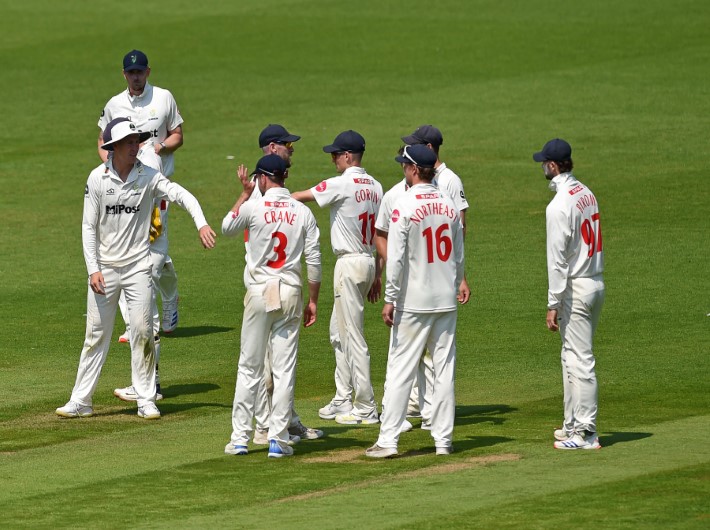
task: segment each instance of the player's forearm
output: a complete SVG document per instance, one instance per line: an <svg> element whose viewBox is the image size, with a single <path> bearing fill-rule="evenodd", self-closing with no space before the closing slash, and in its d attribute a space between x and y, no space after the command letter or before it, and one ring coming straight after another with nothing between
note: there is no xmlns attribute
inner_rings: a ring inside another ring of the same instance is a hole
<svg viewBox="0 0 710 530"><path fill-rule="evenodd" d="M183 144L183 137L182 130L183 129L179 128L175 130L168 133L168 135L160 144L162 147L158 153L168 153L173 152L180 148Z"/></svg>
<svg viewBox="0 0 710 530"><path fill-rule="evenodd" d="M308 282L309 298L309 302L312 303L317 304L319 296L320 286L321 285L320 281L316 282L310 281Z"/></svg>

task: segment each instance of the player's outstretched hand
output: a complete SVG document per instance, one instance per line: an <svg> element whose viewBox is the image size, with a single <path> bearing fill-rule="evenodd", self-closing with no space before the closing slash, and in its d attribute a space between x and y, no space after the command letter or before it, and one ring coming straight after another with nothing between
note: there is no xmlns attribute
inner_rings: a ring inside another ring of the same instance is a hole
<svg viewBox="0 0 710 530"><path fill-rule="evenodd" d="M306 305L304 309L304 320L303 318L304 327L309 327L316 322L316 303L310 300Z"/></svg>
<svg viewBox="0 0 710 530"><path fill-rule="evenodd" d="M208 224L199 229L199 236L202 244L204 248L209 249L213 248L215 246L215 242L216 234Z"/></svg>
<svg viewBox="0 0 710 530"><path fill-rule="evenodd" d="M558 311L554 309L547 311L546 322L548 329L553 332L557 332L559 330L558 317Z"/></svg>
<svg viewBox="0 0 710 530"><path fill-rule="evenodd" d="M394 305L390 303L386 303L383 308L382 313L382 317L384 322L388 327L392 327L394 322L393 318L394 316Z"/></svg>
<svg viewBox="0 0 710 530"><path fill-rule="evenodd" d="M244 193L251 197L252 192L253 192L256 185L254 181L250 178L248 170L243 164L240 164L237 171L238 177L242 185Z"/></svg>
<svg viewBox="0 0 710 530"><path fill-rule="evenodd" d="M93 292L101 295L105 295L105 281L101 271L93 273L90 277L90 286Z"/></svg>
<svg viewBox="0 0 710 530"><path fill-rule="evenodd" d="M458 292L457 299L460 304L465 304L469 301L471 292L466 279L464 278L460 284Z"/></svg>
<svg viewBox="0 0 710 530"><path fill-rule="evenodd" d="M368 301L372 303L376 303L380 299L381 291L382 286L381 279L376 277L370 290L367 296Z"/></svg>

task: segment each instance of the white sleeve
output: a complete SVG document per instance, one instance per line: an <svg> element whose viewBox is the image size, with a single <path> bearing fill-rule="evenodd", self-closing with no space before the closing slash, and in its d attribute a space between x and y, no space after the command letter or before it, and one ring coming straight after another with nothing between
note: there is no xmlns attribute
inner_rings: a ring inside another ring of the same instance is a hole
<svg viewBox="0 0 710 530"><path fill-rule="evenodd" d="M108 102L102 110L100 117L98 121L98 127L104 132L105 128L111 120L111 113L109 104Z"/></svg>
<svg viewBox="0 0 710 530"><path fill-rule="evenodd" d="M385 194L379 207L377 215L375 227L376 229L384 232L388 232L389 228L391 214L392 210L391 205L391 195Z"/></svg>
<svg viewBox="0 0 710 530"><path fill-rule="evenodd" d="M566 289L569 270L569 266L566 255L566 250L568 242L571 237L571 231L568 219L563 211L548 207L546 214L547 248L548 286L548 309L558 309L561 304L563 294Z"/></svg>
<svg viewBox="0 0 710 530"><path fill-rule="evenodd" d="M407 246L407 236L410 226L410 221L408 216L401 216L398 221L390 224L390 230L388 234L387 245L386 280L385 294L384 299L385 303L393 303L398 299L401 287Z"/></svg>
<svg viewBox="0 0 710 530"><path fill-rule="evenodd" d="M454 252L456 267L456 276L455 285L457 289L461 284L465 275L465 253L463 231L460 218L452 224Z"/></svg>
<svg viewBox="0 0 710 530"><path fill-rule="evenodd" d="M208 225L199 203L195 197L188 191L177 183L172 182L159 172L156 176L157 180L154 189L154 198L162 196L166 196L170 202L176 203L189 212L198 230L207 225Z"/></svg>
<svg viewBox="0 0 710 530"><path fill-rule="evenodd" d="M95 181L90 175L86 185L85 192L82 225L82 243L84 256L88 274L90 276L99 270L97 255L97 240L98 236L97 229L99 220L100 206L100 190Z"/></svg>
<svg viewBox="0 0 710 530"><path fill-rule="evenodd" d="M302 208L307 212L306 216L305 233L305 240L304 251L308 282L321 283L321 256L319 244L320 233L314 216L308 207Z"/></svg>
<svg viewBox="0 0 710 530"><path fill-rule="evenodd" d="M245 201L240 207L238 212L229 211L225 216L222 223L222 234L228 236L233 236L238 234L248 227L252 212L255 202L249 201Z"/></svg>
<svg viewBox="0 0 710 530"><path fill-rule="evenodd" d="M166 120L166 124L169 131L173 130L183 123L183 120L181 116L175 100L172 94L167 90L168 100L168 106Z"/></svg>
<svg viewBox="0 0 710 530"><path fill-rule="evenodd" d="M344 198L345 185L345 179L341 177L333 177L323 181L310 189L313 194L315 200L320 207L323 207L338 202Z"/></svg>
<svg viewBox="0 0 710 530"><path fill-rule="evenodd" d="M466 199L462 182L458 176L452 172L446 186L445 190L450 196L458 210L461 211L468 209L469 205Z"/></svg>

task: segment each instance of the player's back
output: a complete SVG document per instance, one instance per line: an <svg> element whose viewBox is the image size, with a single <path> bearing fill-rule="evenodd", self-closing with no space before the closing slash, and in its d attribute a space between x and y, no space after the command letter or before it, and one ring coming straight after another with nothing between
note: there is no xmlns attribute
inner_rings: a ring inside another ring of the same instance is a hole
<svg viewBox="0 0 710 530"><path fill-rule="evenodd" d="M264 283L268 280L277 277L287 284L295 286L301 286L301 257L305 252L308 257L315 249L318 253L318 229L313 215L309 208L292 199L286 188L271 188L261 197L243 204L239 213L248 215L246 227L249 232L249 242L247 246L247 269L245 277L249 284Z"/></svg>
<svg viewBox="0 0 710 530"><path fill-rule="evenodd" d="M398 200L393 210L388 241L387 275L389 288L391 273L396 274L401 266L401 286L396 305L400 310L422 312L437 312L453 310L457 304L456 296L463 273L463 241L459 212L448 195L430 184L420 184L413 187Z"/></svg>

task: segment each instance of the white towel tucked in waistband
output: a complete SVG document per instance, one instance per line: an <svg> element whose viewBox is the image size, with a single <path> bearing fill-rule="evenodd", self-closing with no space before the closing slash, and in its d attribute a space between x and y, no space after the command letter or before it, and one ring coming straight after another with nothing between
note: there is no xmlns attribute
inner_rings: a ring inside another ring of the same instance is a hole
<svg viewBox="0 0 710 530"><path fill-rule="evenodd" d="M280 279L277 278L266 281L263 297L266 313L282 309L281 308L280 289Z"/></svg>

